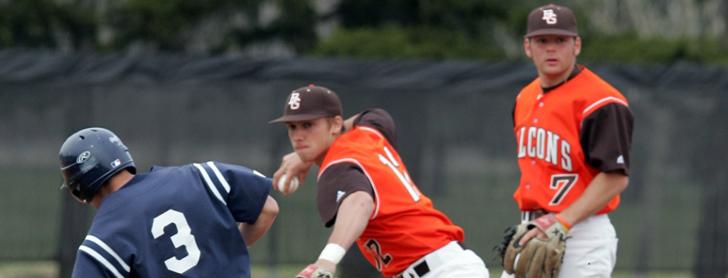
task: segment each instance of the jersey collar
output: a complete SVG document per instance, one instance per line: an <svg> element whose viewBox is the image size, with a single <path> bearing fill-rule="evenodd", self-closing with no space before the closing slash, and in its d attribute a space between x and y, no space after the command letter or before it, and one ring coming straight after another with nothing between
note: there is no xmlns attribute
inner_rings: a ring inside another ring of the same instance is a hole
<svg viewBox="0 0 728 278"><path fill-rule="evenodd" d="M541 87L542 89L543 94L545 94L559 87L564 84L568 81L572 79L582 71L583 67L583 65L576 65L571 73L567 78L567 79L555 85L548 87Z"/></svg>

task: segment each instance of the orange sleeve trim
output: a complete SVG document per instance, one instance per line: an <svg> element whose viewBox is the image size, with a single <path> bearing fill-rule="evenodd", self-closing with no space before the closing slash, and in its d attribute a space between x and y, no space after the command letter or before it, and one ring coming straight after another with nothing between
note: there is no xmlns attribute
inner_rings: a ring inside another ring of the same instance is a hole
<svg viewBox="0 0 728 278"><path fill-rule="evenodd" d="M556 214L555 217L567 230L570 230L572 226L572 224L562 216L560 214Z"/></svg>
<svg viewBox="0 0 728 278"><path fill-rule="evenodd" d="M606 105L606 104L615 102L623 105L627 107L629 107L628 103L625 101L616 97L615 97L609 96L611 97L606 97L601 99L597 101L585 108L582 112L582 116L586 115L590 113L597 108L602 106L602 104Z"/></svg>

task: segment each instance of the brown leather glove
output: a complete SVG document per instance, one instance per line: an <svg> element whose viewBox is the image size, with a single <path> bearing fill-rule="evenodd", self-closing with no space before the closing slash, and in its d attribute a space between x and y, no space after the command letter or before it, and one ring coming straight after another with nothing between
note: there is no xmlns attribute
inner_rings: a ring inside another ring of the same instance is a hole
<svg viewBox="0 0 728 278"><path fill-rule="evenodd" d="M554 214L547 214L535 220L513 227L506 231L504 242L508 239L508 244L501 252L503 268L508 274L515 274L516 278L558 277L559 269L561 265L565 249L565 242L568 229L557 220ZM530 230L534 228L539 229L545 233L548 239L544 240L537 237L531 239L523 245L519 244L520 239Z"/></svg>

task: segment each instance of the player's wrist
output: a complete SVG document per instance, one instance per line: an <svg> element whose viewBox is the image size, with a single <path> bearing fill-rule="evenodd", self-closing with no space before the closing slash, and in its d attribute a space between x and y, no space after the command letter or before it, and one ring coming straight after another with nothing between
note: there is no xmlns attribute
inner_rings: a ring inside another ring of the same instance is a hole
<svg viewBox="0 0 728 278"><path fill-rule="evenodd" d="M559 214L553 213L549 213L538 218L530 222L537 227L541 232L546 233L550 229L554 227L558 223L561 228L560 229L565 233L569 231L572 225L568 220Z"/></svg>
<svg viewBox="0 0 728 278"><path fill-rule="evenodd" d="M570 221L560 214L555 214L555 219L567 230L565 231L569 231L573 225L572 224Z"/></svg>
<svg viewBox="0 0 728 278"><path fill-rule="evenodd" d="M345 255L346 251L343 247L334 243L330 243L325 246L317 260L324 260L332 263L335 265L339 263Z"/></svg>

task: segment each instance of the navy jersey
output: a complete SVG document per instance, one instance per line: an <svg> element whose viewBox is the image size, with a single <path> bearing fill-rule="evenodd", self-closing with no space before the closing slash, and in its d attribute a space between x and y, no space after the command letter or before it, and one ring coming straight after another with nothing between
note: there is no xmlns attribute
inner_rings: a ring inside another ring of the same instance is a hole
<svg viewBox="0 0 728 278"><path fill-rule="evenodd" d="M236 222L255 223L269 194L271 180L256 172L241 166L211 162L174 167L154 167L149 173L137 175L119 190L108 195L98 209L88 234L78 250L72 277L250 277L250 266L248 252Z"/></svg>

